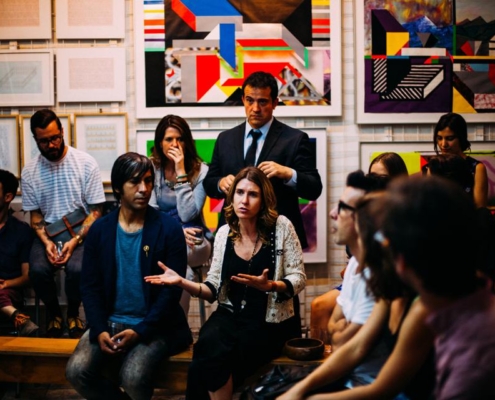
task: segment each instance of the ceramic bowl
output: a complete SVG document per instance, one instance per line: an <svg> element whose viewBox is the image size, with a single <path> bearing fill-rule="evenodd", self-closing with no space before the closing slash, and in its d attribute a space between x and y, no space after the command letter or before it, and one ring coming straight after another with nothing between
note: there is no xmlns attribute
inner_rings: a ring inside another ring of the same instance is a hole
<svg viewBox="0 0 495 400"><path fill-rule="evenodd" d="M291 359L305 361L316 360L322 358L324 350L324 342L318 339L310 338L296 338L288 340L285 344L284 349L284 354Z"/></svg>

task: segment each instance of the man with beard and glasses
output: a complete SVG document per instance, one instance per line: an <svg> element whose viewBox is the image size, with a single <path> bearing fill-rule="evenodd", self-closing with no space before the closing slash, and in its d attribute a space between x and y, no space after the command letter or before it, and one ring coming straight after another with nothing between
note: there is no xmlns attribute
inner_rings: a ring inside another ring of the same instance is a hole
<svg viewBox="0 0 495 400"><path fill-rule="evenodd" d="M61 337L63 333L63 322L61 309L58 301L56 284L54 280L54 272L61 267L65 267L65 289L68 301L67 318L67 326L70 337L79 338L85 330L83 321L79 317L79 308L81 303L80 282L84 239L92 223L100 217L105 197L99 168L94 158L90 155L65 144L63 136L63 128L59 119L52 110L43 109L36 112L31 118L31 130L40 153L23 168L21 177L22 199L23 211L30 211L31 225L36 234L30 256L30 270L29 274L34 290L44 303L47 311L47 337ZM87 214L79 233L63 244L61 251L45 232L45 227L79 208Z"/></svg>

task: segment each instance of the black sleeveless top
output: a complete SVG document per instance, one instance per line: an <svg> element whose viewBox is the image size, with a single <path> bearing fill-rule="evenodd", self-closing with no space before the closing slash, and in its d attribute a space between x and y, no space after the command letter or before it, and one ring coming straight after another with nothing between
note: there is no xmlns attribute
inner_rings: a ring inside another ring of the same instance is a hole
<svg viewBox="0 0 495 400"><path fill-rule="evenodd" d="M234 312L241 312L242 302L246 302L242 312L245 317L251 317L257 320L264 320L265 318L268 297L265 292L259 290L230 280L231 277L240 273L252 275L256 276L261 275L264 269L269 269L268 279L272 279L274 274L274 269L271 262L271 254L269 245L263 245L260 249L254 256L251 262L243 259L236 254L233 241L229 237L225 252L225 257L230 261L225 265L227 268L225 279L229 286L228 293L228 297L234 307Z"/></svg>

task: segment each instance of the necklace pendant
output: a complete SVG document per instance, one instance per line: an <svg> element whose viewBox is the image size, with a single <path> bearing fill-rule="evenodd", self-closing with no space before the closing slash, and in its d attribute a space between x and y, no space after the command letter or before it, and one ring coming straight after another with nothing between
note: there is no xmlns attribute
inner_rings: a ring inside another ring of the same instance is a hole
<svg viewBox="0 0 495 400"><path fill-rule="evenodd" d="M241 303L241 309L244 309L246 304L246 300L242 300Z"/></svg>

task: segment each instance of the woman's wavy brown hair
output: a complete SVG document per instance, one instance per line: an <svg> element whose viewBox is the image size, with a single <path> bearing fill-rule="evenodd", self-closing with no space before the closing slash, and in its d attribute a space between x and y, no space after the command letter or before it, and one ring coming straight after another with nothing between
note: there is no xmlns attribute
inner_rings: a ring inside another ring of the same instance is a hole
<svg viewBox="0 0 495 400"><path fill-rule="evenodd" d="M361 247L358 259L359 264L369 267L370 274L367 280L367 290L377 299L392 300L399 297L412 295L412 291L402 282L396 273L392 258L390 252L387 248L387 243L380 243L375 236L376 232L380 230L387 208L387 199L385 191L378 191L367 194L359 200L356 206L356 221Z"/></svg>
<svg viewBox="0 0 495 400"><path fill-rule="evenodd" d="M246 167L237 174L227 196L226 201L227 206L224 207L226 221L229 225L231 230L230 235L234 241L238 240L241 236L239 225L239 220L234 211L233 200L236 188L238 184L243 178L254 183L260 188L261 196L261 206L257 221L257 229L261 242L266 245L269 242L270 232L275 225L278 217L278 213L276 209L276 197L271 182L262 171L255 167Z"/></svg>
<svg viewBox="0 0 495 400"><path fill-rule="evenodd" d="M178 130L184 142L184 166L187 172L189 181L191 181L198 171L199 171L202 159L198 155L190 128L186 120L179 116L175 115L165 115L160 121L157 126L155 131L153 152L151 157L155 167L164 169L167 164L172 161L167 158L163 152L161 146L166 130L170 127L174 128Z"/></svg>

